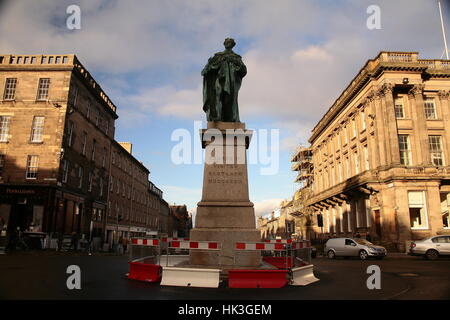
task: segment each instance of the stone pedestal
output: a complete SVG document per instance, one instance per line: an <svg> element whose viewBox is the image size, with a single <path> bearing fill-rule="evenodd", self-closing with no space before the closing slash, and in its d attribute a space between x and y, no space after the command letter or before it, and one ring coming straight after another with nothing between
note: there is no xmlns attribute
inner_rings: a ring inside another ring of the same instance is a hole
<svg viewBox="0 0 450 320"><path fill-rule="evenodd" d="M195 228L191 230L190 240L217 241L222 242L222 250L217 253L191 251L190 264L195 265L216 265L234 267L256 267L260 265L261 261L259 252L246 252L235 255L234 246L236 242L244 241L249 242L260 242L260 233L256 228L256 224L253 204L249 199L247 165L246 152L253 132L245 129L245 123L213 122L208 122L208 129L200 132L203 147L206 153L204 171L202 199L198 204L195 224Z"/></svg>

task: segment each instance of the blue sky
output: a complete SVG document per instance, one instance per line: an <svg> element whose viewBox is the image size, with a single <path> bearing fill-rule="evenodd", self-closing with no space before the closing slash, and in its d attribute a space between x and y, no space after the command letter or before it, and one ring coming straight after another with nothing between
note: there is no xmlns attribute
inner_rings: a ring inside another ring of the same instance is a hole
<svg viewBox="0 0 450 320"><path fill-rule="evenodd" d="M129 1L119 0L51 1L47 0L33 1L17 0L7 2L0 9L0 53L32 54L51 53L75 53L104 89L118 107L116 140L133 142L133 154L151 170L150 179L164 191L165 198L169 203L186 204L193 210L200 199L203 169L202 165L174 165L169 156L175 143L169 139L174 129L187 128L194 137L199 138L193 131L195 120L206 121L202 109L201 90L202 80L200 72L209 57L222 49L223 38L232 37L238 42L234 50L242 56L248 70L240 92L240 106L241 120L251 129L280 129L280 167L277 175L261 175L259 165L249 165L250 196L258 214L270 212L282 199L290 198L297 187L293 182L296 173L291 172L289 159L295 147L306 143L312 128L368 59L375 57L381 50L404 51L419 51L421 58L442 58L443 43L436 0L404 0L390 1L340 0L223 1L219 0ZM81 7L81 30L67 30L66 25L66 7L75 3ZM366 27L367 7L374 4L381 8L381 30L370 30ZM449 9L445 7L447 34L450 34ZM441 1L446 7L448 1Z"/></svg>

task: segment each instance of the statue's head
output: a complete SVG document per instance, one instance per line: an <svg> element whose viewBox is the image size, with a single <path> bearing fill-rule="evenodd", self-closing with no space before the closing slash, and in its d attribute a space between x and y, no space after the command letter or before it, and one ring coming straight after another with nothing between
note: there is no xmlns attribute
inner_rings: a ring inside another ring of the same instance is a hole
<svg viewBox="0 0 450 320"><path fill-rule="evenodd" d="M224 41L224 45L226 49L232 49L236 44L234 40L235 39L230 38L226 38Z"/></svg>

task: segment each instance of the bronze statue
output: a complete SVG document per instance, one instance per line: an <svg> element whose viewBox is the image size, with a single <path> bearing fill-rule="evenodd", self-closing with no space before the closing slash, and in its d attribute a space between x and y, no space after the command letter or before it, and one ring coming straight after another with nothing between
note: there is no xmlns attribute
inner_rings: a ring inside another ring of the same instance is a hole
<svg viewBox="0 0 450 320"><path fill-rule="evenodd" d="M209 121L240 122L238 104L238 93L241 85L242 79L246 74L247 70L240 55L236 54L232 49L235 45L235 41L231 38L226 38L224 42L225 50L221 52L216 53L213 57L209 58L207 64L202 71L203 81L203 109L206 113L208 122Z"/></svg>

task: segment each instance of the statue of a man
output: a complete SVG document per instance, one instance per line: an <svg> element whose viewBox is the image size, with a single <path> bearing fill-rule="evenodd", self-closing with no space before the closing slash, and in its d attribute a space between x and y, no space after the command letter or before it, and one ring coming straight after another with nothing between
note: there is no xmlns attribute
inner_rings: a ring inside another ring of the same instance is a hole
<svg viewBox="0 0 450 320"><path fill-rule="evenodd" d="M232 49L235 45L235 41L231 38L227 38L224 42L225 50L221 52L216 53L213 57L209 58L207 64L202 71L203 81L203 109L206 113L208 122L209 121L240 122L238 104L238 93L241 85L242 79L246 74L247 70L240 55L236 54Z"/></svg>

